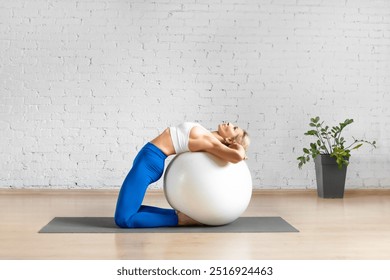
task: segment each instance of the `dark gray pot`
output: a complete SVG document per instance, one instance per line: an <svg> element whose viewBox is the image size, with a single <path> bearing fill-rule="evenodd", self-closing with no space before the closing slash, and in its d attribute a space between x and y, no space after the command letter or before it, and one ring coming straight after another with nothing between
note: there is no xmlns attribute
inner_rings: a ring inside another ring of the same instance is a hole
<svg viewBox="0 0 390 280"><path fill-rule="evenodd" d="M322 198L343 198L344 194L346 175L347 167L343 165L342 169L339 169L335 159L329 155L318 155L314 160L315 164L317 187L318 196Z"/></svg>

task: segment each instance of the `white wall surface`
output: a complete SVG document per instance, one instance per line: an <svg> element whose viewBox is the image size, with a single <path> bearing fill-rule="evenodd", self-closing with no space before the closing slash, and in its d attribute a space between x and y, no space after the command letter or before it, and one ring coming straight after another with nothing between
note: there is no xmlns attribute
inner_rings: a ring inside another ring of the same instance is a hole
<svg viewBox="0 0 390 280"><path fill-rule="evenodd" d="M347 174L347 188L389 188L390 116L390 1L362 0L153 0L0 0L0 187L99 188L115 188L120 186L130 167L135 154L143 145L166 127L185 121L198 121L211 130L224 120L237 123L249 131L252 139L248 160L255 188L315 188L314 164L310 163L299 171L296 159L310 140L304 137L310 117L319 115L331 125L352 117L355 121L345 133L346 139L362 138L378 141L378 148L373 150L366 146L354 153ZM153 188L163 187L160 181Z"/></svg>

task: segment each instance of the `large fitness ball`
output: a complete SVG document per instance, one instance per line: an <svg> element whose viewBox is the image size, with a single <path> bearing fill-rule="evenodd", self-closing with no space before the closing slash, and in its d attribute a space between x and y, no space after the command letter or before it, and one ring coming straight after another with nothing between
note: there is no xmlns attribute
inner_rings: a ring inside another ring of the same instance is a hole
<svg viewBox="0 0 390 280"><path fill-rule="evenodd" d="M216 226L230 223L237 219L247 208L252 194L252 181L249 169L244 160L234 164L222 160L217 157L205 152L188 152L177 155L168 165L164 177L164 189L165 195L169 203L173 208L206 225L211 225Z"/></svg>

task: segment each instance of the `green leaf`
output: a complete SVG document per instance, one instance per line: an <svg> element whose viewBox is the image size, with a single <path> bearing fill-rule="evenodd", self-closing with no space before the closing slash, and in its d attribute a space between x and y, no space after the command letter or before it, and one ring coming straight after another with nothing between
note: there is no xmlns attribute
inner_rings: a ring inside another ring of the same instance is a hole
<svg viewBox="0 0 390 280"><path fill-rule="evenodd" d="M354 150L359 148L364 144L362 143L359 144L352 148L352 150Z"/></svg>
<svg viewBox="0 0 390 280"><path fill-rule="evenodd" d="M307 131L304 135L311 135L312 136L317 135L317 131L315 130L311 130Z"/></svg>
<svg viewBox="0 0 390 280"><path fill-rule="evenodd" d="M312 118L310 119L312 123L316 123L321 119L317 116L316 118Z"/></svg>

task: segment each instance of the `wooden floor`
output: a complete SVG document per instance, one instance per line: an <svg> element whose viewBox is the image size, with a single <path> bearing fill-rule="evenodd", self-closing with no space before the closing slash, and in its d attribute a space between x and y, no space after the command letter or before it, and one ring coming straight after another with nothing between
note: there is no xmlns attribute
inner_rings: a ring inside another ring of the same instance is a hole
<svg viewBox="0 0 390 280"><path fill-rule="evenodd" d="M314 191L279 190L255 192L250 205L243 216L280 216L298 229L300 233L260 233L158 234L154 233L146 234L41 234L37 232L55 216L112 216L117 196L117 191L77 190L0 190L0 259L168 259L267 259L271 260L286 259L390 259L390 190L355 190L347 192L344 199L319 199ZM161 192L149 192L144 203L164 207L168 207Z"/></svg>

